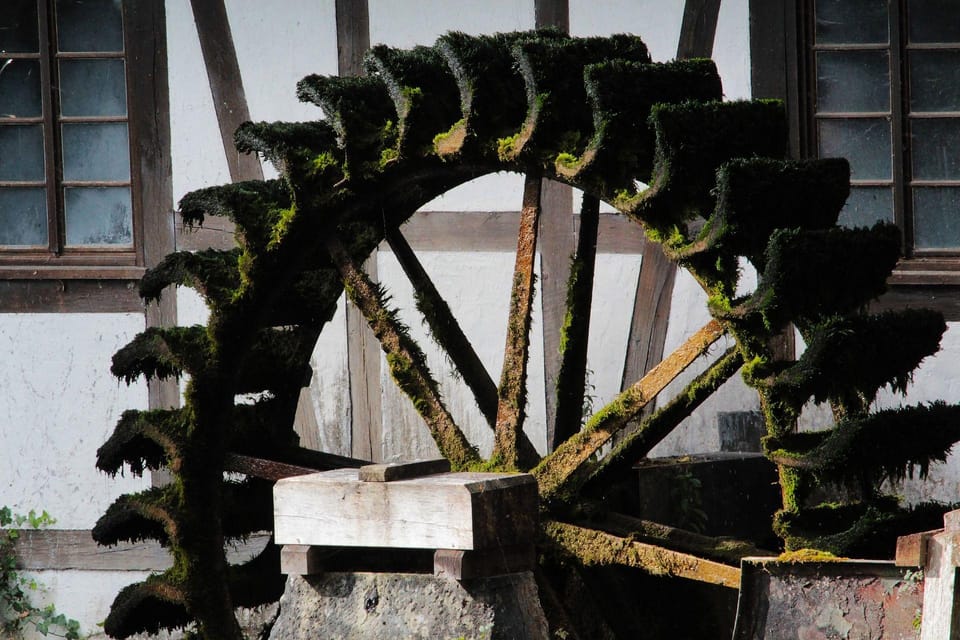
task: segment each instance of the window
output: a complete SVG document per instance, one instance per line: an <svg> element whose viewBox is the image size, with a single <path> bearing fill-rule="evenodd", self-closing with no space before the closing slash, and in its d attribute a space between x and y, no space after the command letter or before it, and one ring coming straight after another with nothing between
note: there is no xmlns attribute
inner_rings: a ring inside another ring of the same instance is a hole
<svg viewBox="0 0 960 640"><path fill-rule="evenodd" d="M868 225L880 219L895 222L904 230L907 257L960 256L960 5L954 0L807 0L801 4L807 50L806 109L807 134L802 142L808 155L845 156L852 162L851 196L841 216L842 225Z"/></svg>
<svg viewBox="0 0 960 640"><path fill-rule="evenodd" d="M0 264L45 265L143 265L135 189L140 177L131 175L131 130L128 114L128 66L124 33L124 8L119 0L4 0L0 16Z"/></svg>

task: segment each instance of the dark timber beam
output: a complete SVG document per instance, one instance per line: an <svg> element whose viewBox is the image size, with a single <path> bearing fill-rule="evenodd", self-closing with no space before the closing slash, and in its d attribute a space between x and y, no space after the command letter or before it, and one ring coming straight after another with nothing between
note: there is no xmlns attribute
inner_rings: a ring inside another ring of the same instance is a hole
<svg viewBox="0 0 960 640"><path fill-rule="evenodd" d="M573 207L572 188L560 183L544 180L541 189L541 216L539 225L541 306L543 327L542 331L545 385L546 440L548 449L552 449L555 437L557 400L556 385L561 368L560 339L561 329L566 310L566 294L570 271L570 262L575 250L575 226ZM569 33L569 0L535 0L535 24L537 28L554 27Z"/></svg>
<svg viewBox="0 0 960 640"><path fill-rule="evenodd" d="M645 240L642 252L643 257L637 287L622 379L621 389L626 389L663 359L665 341L677 268L663 253L658 244ZM686 0L677 50L677 58L710 57L712 53L721 0ZM653 409L652 403L646 412Z"/></svg>
<svg viewBox="0 0 960 640"><path fill-rule="evenodd" d="M232 181L263 180L263 173L258 157L252 154L240 154L236 149L233 138L234 133L241 123L251 120L247 103L235 48L225 6L224 0L190 0L221 134L224 150Z"/></svg>
<svg viewBox="0 0 960 640"><path fill-rule="evenodd" d="M349 378L351 407L351 456L358 458L382 462L382 418L380 376L380 347L366 320L349 299L346 306ZM338 73L342 76L356 76L363 75L362 63L364 55L370 46L369 31L369 10L367 0L335 0L338 59ZM377 265L377 252L375 249L363 264L363 270L372 282L378 282Z"/></svg>

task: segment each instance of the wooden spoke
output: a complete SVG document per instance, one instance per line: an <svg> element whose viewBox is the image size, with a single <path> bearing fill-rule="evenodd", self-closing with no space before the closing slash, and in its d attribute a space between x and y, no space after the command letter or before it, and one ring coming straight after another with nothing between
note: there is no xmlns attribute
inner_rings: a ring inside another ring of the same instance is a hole
<svg viewBox="0 0 960 640"><path fill-rule="evenodd" d="M599 198L584 193L580 216L580 233L576 254L571 269L567 288L566 313L561 330L561 364L556 386L557 404L553 448L579 431L582 420L586 384L587 356L599 217Z"/></svg>
<svg viewBox="0 0 960 640"><path fill-rule="evenodd" d="M325 245L342 276L347 294L364 316L381 344L395 380L413 401L416 408L426 423L442 455L448 459L455 468L462 468L472 463L479 462L479 457L453 419L442 402L437 386L426 365L425 356L392 311L385 306L381 291L352 260L339 238L330 233L325 240Z"/></svg>
<svg viewBox="0 0 960 640"><path fill-rule="evenodd" d="M541 499L550 502L573 474L610 439L613 434L622 429L661 391L696 359L725 333L719 322L712 320L687 340L670 355L598 413L592 417L584 429L570 438L542 461L533 471L540 484Z"/></svg>
<svg viewBox="0 0 960 640"><path fill-rule="evenodd" d="M534 272L540 204L541 180L539 176L527 175L525 182L515 265L502 373L500 384L493 459L508 468L529 468L537 460L521 460L518 444L525 417L526 393L526 379L535 273Z"/></svg>

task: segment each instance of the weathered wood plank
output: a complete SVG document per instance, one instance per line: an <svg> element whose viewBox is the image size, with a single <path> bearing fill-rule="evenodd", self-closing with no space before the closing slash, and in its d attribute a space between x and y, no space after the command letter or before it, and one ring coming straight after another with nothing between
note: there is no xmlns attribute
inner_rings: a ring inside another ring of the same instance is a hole
<svg viewBox="0 0 960 640"><path fill-rule="evenodd" d="M242 154L237 151L233 137L239 125L251 119L246 99L237 57L225 5L223 0L191 0L192 8L219 126L224 151L232 181L263 180L263 173L259 158L254 154Z"/></svg>
<svg viewBox="0 0 960 640"><path fill-rule="evenodd" d="M896 566L909 567L922 567L926 564L927 558L927 548L929 540L934 536L943 532L943 529L937 529L898 537L896 546L895 561Z"/></svg>
<svg viewBox="0 0 960 640"><path fill-rule="evenodd" d="M537 529L537 506L536 483L530 474L452 473L388 482L361 482L357 469L342 469L279 480L274 488L275 538L278 544L304 544L320 546L453 549L471 550L497 548L505 541L515 544L532 543Z"/></svg>
<svg viewBox="0 0 960 640"><path fill-rule="evenodd" d="M535 276L534 270L537 244L537 235L541 206L541 193L542 181L538 176L526 175L519 229L504 352L504 358L500 382L493 457L509 468L530 468L537 460L521 460L519 443L525 417L527 371L529 350L529 339Z"/></svg>
<svg viewBox="0 0 960 640"><path fill-rule="evenodd" d="M67 530L45 529L41 530L20 530L14 549L17 569L28 570L145 571L161 571L172 567L172 558L167 550L154 541L120 544L108 547L98 545L92 538L89 530ZM247 540L229 548L228 555L231 562L241 562L251 558L261 551L270 539L269 534L253 534Z"/></svg>
<svg viewBox="0 0 960 640"><path fill-rule="evenodd" d="M389 482L415 478L435 474L450 472L450 462L444 458L439 459L377 464L361 466L359 472L359 480L363 482Z"/></svg>
<svg viewBox="0 0 960 640"><path fill-rule="evenodd" d="M651 574L684 578L735 589L739 588L741 572L738 568L679 552L598 531L560 522L549 522L546 527L546 535L561 549L579 559L586 566L622 565L641 569Z"/></svg>
<svg viewBox="0 0 960 640"><path fill-rule="evenodd" d="M628 389L623 392L604 410L594 416L582 431L566 441L551 454L546 457L533 471L538 480L541 498L547 501L551 500L586 461L592 456L618 431L622 429L664 388L725 333L723 328L716 320L712 320L688 339L669 356Z"/></svg>
<svg viewBox="0 0 960 640"><path fill-rule="evenodd" d="M482 212L461 211L419 211L412 216L402 228L404 237L415 251L466 251L515 252L520 213L516 211ZM638 224L616 213L601 213L597 251L601 254L642 254L644 243L643 228ZM578 233L580 222L578 216L571 216L574 234ZM379 250L390 250L384 242Z"/></svg>
<svg viewBox="0 0 960 640"><path fill-rule="evenodd" d="M536 555L534 545L516 545L480 551L440 549L434 553L434 575L459 580L467 580L532 570L536 569Z"/></svg>

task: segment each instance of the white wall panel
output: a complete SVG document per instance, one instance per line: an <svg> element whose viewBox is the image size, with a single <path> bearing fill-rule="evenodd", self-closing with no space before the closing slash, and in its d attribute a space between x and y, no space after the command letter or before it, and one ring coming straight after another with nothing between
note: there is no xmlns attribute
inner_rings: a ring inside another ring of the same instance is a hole
<svg viewBox="0 0 960 640"><path fill-rule="evenodd" d="M171 133L171 148L173 195L175 204L188 192L204 187L231 182L196 29L189 0L166 0Z"/></svg>
<svg viewBox="0 0 960 640"><path fill-rule="evenodd" d="M640 36L647 46L654 60L660 62L675 59L683 14L684 0L604 0L599 2L595 0L569 0L570 33L576 36L602 36L618 33L630 33Z"/></svg>
<svg viewBox="0 0 960 640"><path fill-rule="evenodd" d="M10 506L14 511L47 510L57 521L56 528L75 529L90 528L118 494L149 487L149 478L134 478L130 473L112 478L95 469L96 451L110 435L123 410L147 408L146 386L141 381L129 386L113 377L109 370L112 355L145 327L143 314L0 314L0 390L0 440L4 447L5 461L0 466L0 505Z"/></svg>

